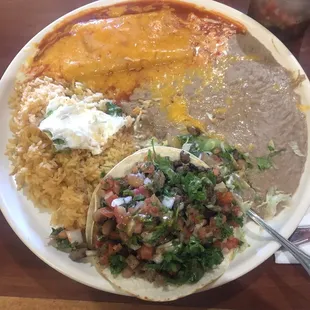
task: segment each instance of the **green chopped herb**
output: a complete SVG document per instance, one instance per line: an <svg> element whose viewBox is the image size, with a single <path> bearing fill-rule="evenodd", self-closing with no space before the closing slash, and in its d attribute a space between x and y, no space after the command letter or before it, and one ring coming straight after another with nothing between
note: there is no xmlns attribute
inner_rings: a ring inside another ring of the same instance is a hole
<svg viewBox="0 0 310 310"><path fill-rule="evenodd" d="M57 238L55 239L56 243L56 248L59 250L69 251L76 250L78 243L77 242L71 243L70 242L68 239L63 239Z"/></svg>
<svg viewBox="0 0 310 310"><path fill-rule="evenodd" d="M45 119L51 115L54 111L55 110L51 110L49 111L45 114L44 119Z"/></svg>
<svg viewBox="0 0 310 310"><path fill-rule="evenodd" d="M53 136L52 134L49 130L43 130L44 134L45 133L51 140Z"/></svg>
<svg viewBox="0 0 310 310"><path fill-rule="evenodd" d="M259 170L263 171L269 169L273 166L271 157L268 154L267 156L259 157L256 158L258 169L259 167Z"/></svg>
<svg viewBox="0 0 310 310"><path fill-rule="evenodd" d="M275 147L274 143L272 140L268 143L267 147L269 151L269 154L265 156L259 157L256 158L258 168L262 171L269 169L272 167L273 167L272 157L273 157L286 150L284 148L282 149L276 150Z"/></svg>
<svg viewBox="0 0 310 310"><path fill-rule="evenodd" d="M134 194L134 192L133 191L129 189L126 189L122 191L122 195L125 196L133 196Z"/></svg>
<svg viewBox="0 0 310 310"><path fill-rule="evenodd" d="M145 200L145 196L141 194L139 194L133 197L133 201L141 201Z"/></svg>
<svg viewBox="0 0 310 310"><path fill-rule="evenodd" d="M106 238L106 236L102 235L98 236L97 235L97 240L100 241L104 241Z"/></svg>
<svg viewBox="0 0 310 310"><path fill-rule="evenodd" d="M239 217L238 217L234 215L233 214L230 218L230 220L234 222L241 227L243 226L244 222L243 216Z"/></svg>
<svg viewBox="0 0 310 310"><path fill-rule="evenodd" d="M161 237L165 236L168 233L169 229L169 228L166 222L165 222L160 225L156 227L154 231L150 233L150 235L143 241L145 242L152 245L157 243Z"/></svg>
<svg viewBox="0 0 310 310"><path fill-rule="evenodd" d="M106 175L106 174L103 170L100 174L100 178L104 178Z"/></svg>
<svg viewBox="0 0 310 310"><path fill-rule="evenodd" d="M204 247L197 238L191 237L188 244L178 244L173 251L170 251L163 254L163 259L160 264L150 263L146 265L147 268L159 271L166 277L167 282L179 285L187 283L196 283L202 278L205 272L220 264L223 260L223 255L221 249L217 248L211 246L207 248Z"/></svg>
<svg viewBox="0 0 310 310"><path fill-rule="evenodd" d="M132 246L139 246L140 244L139 242L141 241L141 237L137 235L132 235L128 240L126 243L127 243L129 247Z"/></svg>
<svg viewBox="0 0 310 310"><path fill-rule="evenodd" d="M123 113L122 109L118 106L115 104L111 102L107 102L106 105L106 109L107 107L106 113L113 116L121 116Z"/></svg>
<svg viewBox="0 0 310 310"><path fill-rule="evenodd" d="M188 196L191 200L202 201L206 200L206 191L202 179L197 176L193 173L190 172L186 174L186 175L182 180L183 187Z"/></svg>
<svg viewBox="0 0 310 310"><path fill-rule="evenodd" d="M55 145L62 145L66 144L65 140L59 138L57 139L52 140Z"/></svg>
<svg viewBox="0 0 310 310"><path fill-rule="evenodd" d="M221 239L225 239L233 235L233 229L227 222L223 223L223 216L222 214L218 214L215 218L216 225L220 230L221 235Z"/></svg>
<svg viewBox="0 0 310 310"><path fill-rule="evenodd" d="M64 230L64 228L63 227L53 228L52 226L52 231L50 235L51 236L57 236L60 232Z"/></svg>
<svg viewBox="0 0 310 310"><path fill-rule="evenodd" d="M267 147L268 147L268 148L270 152L274 152L275 150L275 146L273 140L270 140Z"/></svg>
<svg viewBox="0 0 310 310"><path fill-rule="evenodd" d="M109 257L109 261L111 273L114 275L116 275L120 274L127 265L127 264L124 257L118 254L116 254Z"/></svg>

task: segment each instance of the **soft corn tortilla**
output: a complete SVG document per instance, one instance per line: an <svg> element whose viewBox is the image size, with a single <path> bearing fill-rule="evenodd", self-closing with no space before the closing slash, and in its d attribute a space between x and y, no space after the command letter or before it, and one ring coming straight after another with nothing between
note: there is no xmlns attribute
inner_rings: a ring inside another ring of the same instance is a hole
<svg viewBox="0 0 310 310"><path fill-rule="evenodd" d="M94 262L99 273L118 289L144 300L155 301L171 301L191 294L201 289L217 279L226 271L233 256L233 252L231 252L225 256L223 262L207 273L195 284L184 284L180 286L172 285L158 286L144 279L134 276L128 279L124 278L120 275L116 276L112 275L109 268L103 268L98 261ZM147 155L150 148L146 148L139 151L126 158L113 168L106 176L122 177L128 173L136 162L143 161ZM100 185L98 185L93 195L90 205L88 216L86 232L86 238L89 245L93 246L92 234L94 227L92 216L93 212L99 208L100 205L99 192ZM181 149L158 146L155 148L155 152L163 157L168 156L172 161L179 159ZM208 167L206 164L193 155L190 155L192 163L198 166Z"/></svg>

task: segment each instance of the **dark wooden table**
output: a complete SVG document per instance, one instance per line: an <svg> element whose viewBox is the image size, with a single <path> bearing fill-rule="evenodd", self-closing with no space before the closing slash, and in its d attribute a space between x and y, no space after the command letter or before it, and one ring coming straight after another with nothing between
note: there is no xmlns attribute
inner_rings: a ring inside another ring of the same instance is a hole
<svg viewBox="0 0 310 310"><path fill-rule="evenodd" d="M144 302L133 298L124 297L106 293L90 288L69 279L54 270L38 259L15 235L1 214L0 216L0 296L11 297L72 300L91 301L102 301L111 303L111 309L120 309L129 308L148 309L153 307L146 307ZM303 309L310 309L310 279L299 265L276 265L272 257L263 264L251 272L237 280L213 290L188 297L169 304L170 306L208 308L276 310ZM74 9L92 1L82 0L0 0L0 77L10 62L27 41L48 24L62 15ZM301 46L301 40L292 41L286 44L299 60L306 71L310 76L310 28ZM223 0L221 1L247 13L249 0ZM128 304L115 308L114 303L121 303ZM69 308L76 308L70 304ZM29 306L22 309L33 308Z"/></svg>

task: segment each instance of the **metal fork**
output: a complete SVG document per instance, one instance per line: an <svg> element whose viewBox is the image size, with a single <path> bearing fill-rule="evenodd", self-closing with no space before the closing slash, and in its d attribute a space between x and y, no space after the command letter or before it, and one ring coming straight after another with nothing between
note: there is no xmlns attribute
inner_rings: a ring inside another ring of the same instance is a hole
<svg viewBox="0 0 310 310"><path fill-rule="evenodd" d="M264 229L279 243L295 257L298 262L302 265L309 275L310 275L310 256L305 253L295 245L291 242L282 236L270 226L252 210L251 209L246 212L249 217L256 223Z"/></svg>

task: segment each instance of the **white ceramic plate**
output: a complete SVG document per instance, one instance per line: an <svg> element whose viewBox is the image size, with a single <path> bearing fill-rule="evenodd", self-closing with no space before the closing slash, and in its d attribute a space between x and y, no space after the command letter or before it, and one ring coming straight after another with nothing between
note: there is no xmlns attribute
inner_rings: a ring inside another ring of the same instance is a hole
<svg viewBox="0 0 310 310"><path fill-rule="evenodd" d="M19 68L34 51L34 44L39 42L47 32L51 31L53 27L67 17L83 10L123 2L119 0L102 0L80 8L68 14L51 24L34 37L19 53L12 62L1 79L0 86L0 183L1 187L0 196L1 209L8 222L15 232L31 251L53 268L73 279L86 285L102 290L120 294L124 293L116 290L105 280L90 265L74 263L65 254L47 246L48 237L50 232L49 220L50 216L33 207L32 203L25 198L21 192L17 192L13 177L9 177L9 162L4 153L7 140L10 136L9 123L10 112L8 106L8 102ZM296 74L304 72L297 61L285 46L267 30L259 24L240 12L226 6L213 1L197 0L188 0L187 2L198 4L210 10L221 13L245 25L249 32L268 48L280 64ZM246 227L247 239L251 246L234 260L226 273L208 288L215 287L231 281L250 271L268 258L280 247L274 242L253 223L248 223ZM310 176L310 163L308 158L299 188L293 198L293 207L285 210L269 223L287 238L294 231L307 209L310 202ZM310 104L310 84L308 79L301 84L298 91L302 99L302 104ZM307 115L308 133L308 141L310 136L309 129L309 115Z"/></svg>

